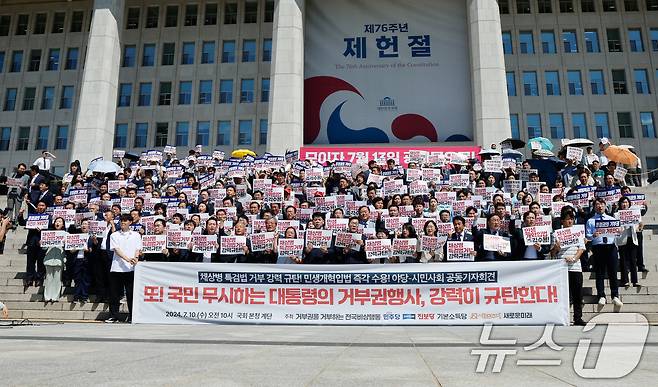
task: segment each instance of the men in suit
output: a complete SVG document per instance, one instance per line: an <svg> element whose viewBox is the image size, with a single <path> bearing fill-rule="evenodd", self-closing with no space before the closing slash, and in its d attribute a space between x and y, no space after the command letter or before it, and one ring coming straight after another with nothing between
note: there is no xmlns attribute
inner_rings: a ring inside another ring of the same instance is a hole
<svg viewBox="0 0 658 387"><path fill-rule="evenodd" d="M512 249L514 253L514 259L521 260L540 260L545 259L551 248L550 244L542 245L538 243L528 246L526 246L523 234L523 228L513 228L512 233ZM536 225L536 213L528 211L523 214L523 227L532 227Z"/></svg>
<svg viewBox="0 0 658 387"><path fill-rule="evenodd" d="M43 263L45 252L40 245L41 233L41 229L29 229L28 232L26 241L27 249L26 274L24 281L24 286L26 287L33 285L38 287L42 285L45 274L45 267ZM39 201L35 207L35 214L44 214L47 207L46 203Z"/></svg>
<svg viewBox="0 0 658 387"><path fill-rule="evenodd" d="M509 238L509 234L506 232L500 229L501 225L501 218L496 214L494 213L487 216L487 227L479 231L475 243L477 252L476 261L497 261L509 259L509 253L505 253L501 251L490 251L484 250L483 235L488 234Z"/></svg>
<svg viewBox="0 0 658 387"><path fill-rule="evenodd" d="M46 180L44 176L40 173L39 167L35 165L34 165L30 167L30 170L29 175L30 173L29 188L30 194L35 191L39 191L39 185L41 181L45 181Z"/></svg>
<svg viewBox="0 0 658 387"><path fill-rule="evenodd" d="M448 237L447 241L467 241L475 242L475 237L469 232L465 231L465 219L461 216L455 216L452 221L454 230L454 232ZM443 246L444 257L447 257L447 242ZM475 248L477 249L477 244L474 243ZM473 254L477 254L475 250Z"/></svg>
<svg viewBox="0 0 658 387"><path fill-rule="evenodd" d="M39 187L37 191L32 191L30 194L30 203L37 203L42 200L48 207L52 207L54 203L54 196L50 193L47 181L43 180L39 182Z"/></svg>

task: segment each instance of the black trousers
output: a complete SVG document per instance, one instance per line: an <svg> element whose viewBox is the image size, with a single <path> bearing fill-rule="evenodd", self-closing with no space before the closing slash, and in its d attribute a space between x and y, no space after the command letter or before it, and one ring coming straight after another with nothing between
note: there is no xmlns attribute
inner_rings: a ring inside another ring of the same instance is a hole
<svg viewBox="0 0 658 387"><path fill-rule="evenodd" d="M90 259L91 283L91 287L98 300L106 300L108 297L109 289L109 276L111 264L111 256L104 250L100 250L98 251L94 251Z"/></svg>
<svg viewBox="0 0 658 387"><path fill-rule="evenodd" d="M619 266L618 252L615 244L601 244L599 245L593 245L592 248L595 265L597 297L605 297L605 286L604 281L607 272L609 283L611 293L611 297L618 297L618 283L617 274Z"/></svg>
<svg viewBox="0 0 658 387"><path fill-rule="evenodd" d="M26 272L26 279L29 281L33 281L42 280L45 276L45 267L43 263L45 252L42 248L35 243L30 243L27 247Z"/></svg>
<svg viewBox="0 0 658 387"><path fill-rule="evenodd" d="M574 322L581 321L582 319L582 299L583 277L582 272L569 271L568 274L569 288L569 292L573 309Z"/></svg>
<svg viewBox="0 0 658 387"><path fill-rule="evenodd" d="M639 231L641 232L637 232L637 236L638 244L636 257L637 265L637 269L640 270L646 269L645 268L643 252L643 232Z"/></svg>
<svg viewBox="0 0 658 387"><path fill-rule="evenodd" d="M110 284L110 311L111 317L118 318L119 314L120 301L124 291L125 291L129 312L130 317L132 313L133 290L134 272L110 272L109 278Z"/></svg>
<svg viewBox="0 0 658 387"><path fill-rule="evenodd" d="M619 247L620 270L621 274L621 280L622 284L628 283L628 276L629 270L632 284L638 284L637 259L637 246L633 244L631 239L628 237L627 243Z"/></svg>

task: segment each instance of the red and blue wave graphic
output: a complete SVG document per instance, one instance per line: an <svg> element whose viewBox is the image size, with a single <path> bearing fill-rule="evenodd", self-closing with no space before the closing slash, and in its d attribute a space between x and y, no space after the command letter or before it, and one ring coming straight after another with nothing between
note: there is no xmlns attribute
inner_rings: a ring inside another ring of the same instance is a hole
<svg viewBox="0 0 658 387"><path fill-rule="evenodd" d="M391 123L391 132L396 139L391 139L385 131L376 127L369 127L361 129L353 129L345 125L341 117L342 108L347 101L343 101L332 112L327 123L327 137L330 144L385 143L407 141L417 136L421 136L432 142L438 142L438 133L432 122L420 114L408 113L397 116ZM320 111L325 100L331 95L337 92L345 91L354 93L365 99L359 90L349 83L339 78L328 76L309 77L305 82L304 119L304 142L311 145L320 134L321 126Z"/></svg>

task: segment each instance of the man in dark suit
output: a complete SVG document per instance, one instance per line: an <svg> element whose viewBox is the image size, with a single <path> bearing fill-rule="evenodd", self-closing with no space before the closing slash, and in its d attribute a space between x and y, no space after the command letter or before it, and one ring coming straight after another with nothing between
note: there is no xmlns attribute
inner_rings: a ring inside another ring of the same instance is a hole
<svg viewBox="0 0 658 387"><path fill-rule="evenodd" d="M54 203L54 197L48 189L48 185L46 181L42 179L39 183L38 190L30 192L30 203L34 204L40 202L38 201L43 201L48 207L52 207ZM30 206L31 213L37 209Z"/></svg>
<svg viewBox="0 0 658 387"><path fill-rule="evenodd" d="M469 232L465 231L465 219L461 216L455 216L452 221L453 225L454 231L448 238L447 241L467 241L475 242L475 237ZM447 257L447 243L443 245L444 252L444 257ZM477 249L477 245L478 244L474 243L474 248Z"/></svg>
<svg viewBox="0 0 658 387"><path fill-rule="evenodd" d="M29 188L30 194L35 191L39 191L39 185L41 182L46 180L44 176L45 175L40 174L40 171L38 166L34 165L30 167L30 170L29 175L30 173Z"/></svg>
<svg viewBox="0 0 658 387"><path fill-rule="evenodd" d="M501 251L490 251L484 250L484 245L483 241L485 233L509 238L509 234L506 232L500 229L501 223L501 218L496 214L495 213L487 215L487 228L480 230L476 238L476 243L475 243L477 252L476 261L495 261L508 260L510 255L509 253L504 253Z"/></svg>

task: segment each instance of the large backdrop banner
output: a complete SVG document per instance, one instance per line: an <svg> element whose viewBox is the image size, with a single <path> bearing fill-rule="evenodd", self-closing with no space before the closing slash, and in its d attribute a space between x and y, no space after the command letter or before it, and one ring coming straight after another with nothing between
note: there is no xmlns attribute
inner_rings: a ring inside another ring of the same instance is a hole
<svg viewBox="0 0 658 387"><path fill-rule="evenodd" d="M420 143L443 141L471 141L473 134L472 126L471 89L467 15L467 2L460 0L308 0L306 4L305 27L305 65L304 106L305 144L399 143L403 142Z"/></svg>
<svg viewBox="0 0 658 387"><path fill-rule="evenodd" d="M547 260L534 262L507 262L384 265L337 265L333 266L182 263L139 263L135 271L133 321L139 323L176 324L231 323L402 325L480 325L485 323L530 325L547 324L569 325L569 303L567 269L563 260Z"/></svg>

